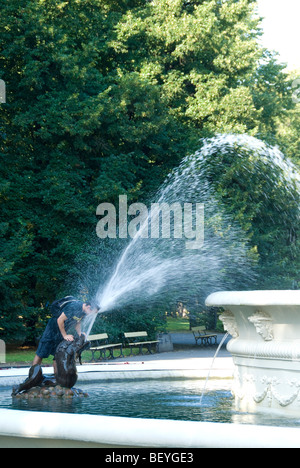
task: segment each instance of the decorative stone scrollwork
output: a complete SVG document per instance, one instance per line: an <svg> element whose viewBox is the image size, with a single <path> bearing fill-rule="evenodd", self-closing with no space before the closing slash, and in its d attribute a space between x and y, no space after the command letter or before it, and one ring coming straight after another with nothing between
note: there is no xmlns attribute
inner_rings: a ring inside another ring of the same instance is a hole
<svg viewBox="0 0 300 468"><path fill-rule="evenodd" d="M266 399L267 407L272 407L275 401L281 407L287 407L294 404L299 397L300 391L300 381L294 380L285 383L285 394L278 391L277 387L283 384L282 380L281 380L276 377L270 377L264 376L258 380L252 375L244 375L244 386L238 385L237 379L235 382L237 384L233 390L234 395L240 402L246 398L251 399L257 404L262 404ZM259 391L256 390L256 385L263 386L263 390Z"/></svg>
<svg viewBox="0 0 300 468"><path fill-rule="evenodd" d="M255 314L248 318L249 321L254 324L255 327L257 332L264 340L265 341L272 341L274 338L273 325L273 321L271 317L268 313L260 311L256 311Z"/></svg>
<svg viewBox="0 0 300 468"><path fill-rule="evenodd" d="M221 317L219 317L223 324L225 329L233 338L237 338L239 335L238 327L236 321L236 320L232 312L228 311L226 311L219 316Z"/></svg>

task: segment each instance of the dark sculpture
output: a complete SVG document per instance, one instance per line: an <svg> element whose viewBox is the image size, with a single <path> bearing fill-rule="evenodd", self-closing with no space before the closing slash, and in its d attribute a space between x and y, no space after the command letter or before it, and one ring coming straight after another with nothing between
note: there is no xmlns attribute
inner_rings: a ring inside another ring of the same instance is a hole
<svg viewBox="0 0 300 468"><path fill-rule="evenodd" d="M65 388L70 389L76 384L78 378L76 364L76 360L78 357L81 365L81 355L83 351L89 349L91 345L90 342L86 341L85 336L81 335L80 337L71 342L65 340L61 342L56 351L55 358L57 366L57 373L54 377L44 376L40 365L35 365L30 368L28 378L21 384L17 387L13 389L12 396L15 396L21 393L25 393L34 387L54 387L58 385Z"/></svg>
<svg viewBox="0 0 300 468"><path fill-rule="evenodd" d="M75 385L77 381L78 376L77 375L76 360L77 356L79 359L80 365L82 365L81 358L82 352L90 347L90 343L85 340L85 336L81 335L79 339L69 342L64 340L58 347L56 351L55 357L57 368L56 382L63 387L71 389Z"/></svg>
<svg viewBox="0 0 300 468"><path fill-rule="evenodd" d="M44 378L41 366L37 365L30 367L28 378L21 384L16 388L13 388L13 392L12 395L14 396L20 393L25 392L29 390L34 387L41 386L43 382Z"/></svg>

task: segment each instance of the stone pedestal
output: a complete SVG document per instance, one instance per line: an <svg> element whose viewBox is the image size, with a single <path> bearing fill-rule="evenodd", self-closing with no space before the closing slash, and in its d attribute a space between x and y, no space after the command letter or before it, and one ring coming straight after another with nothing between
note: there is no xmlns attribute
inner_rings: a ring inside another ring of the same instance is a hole
<svg viewBox="0 0 300 468"><path fill-rule="evenodd" d="M174 348L171 336L169 333L159 333L157 338L159 342L158 345L158 352L161 353L168 352L172 352Z"/></svg>
<svg viewBox="0 0 300 468"><path fill-rule="evenodd" d="M207 306L224 307L224 312L220 317L226 330L232 335L232 339L228 344L227 349L232 354L235 365L235 378L233 391L236 401L237 409L248 411L267 410L300 416L300 291L248 291L246 292L223 292L212 294L207 300Z"/></svg>

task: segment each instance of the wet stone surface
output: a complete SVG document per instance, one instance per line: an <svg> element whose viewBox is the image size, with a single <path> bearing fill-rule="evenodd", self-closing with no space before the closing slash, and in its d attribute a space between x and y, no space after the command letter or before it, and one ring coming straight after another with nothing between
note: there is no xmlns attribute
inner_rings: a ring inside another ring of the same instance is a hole
<svg viewBox="0 0 300 468"><path fill-rule="evenodd" d="M49 399L54 398L56 399L61 398L65 399L82 398L89 397L88 393L76 388L68 389L59 385L54 387L35 387L26 392L21 393L14 396L13 397L14 400L20 400L43 399Z"/></svg>

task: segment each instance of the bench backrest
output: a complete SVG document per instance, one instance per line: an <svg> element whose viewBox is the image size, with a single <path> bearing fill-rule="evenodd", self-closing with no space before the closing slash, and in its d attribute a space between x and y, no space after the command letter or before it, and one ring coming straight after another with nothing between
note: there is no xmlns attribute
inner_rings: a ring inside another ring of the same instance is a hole
<svg viewBox="0 0 300 468"><path fill-rule="evenodd" d="M108 339L108 335L106 333L102 334L91 335L88 337L88 341L91 341L106 340Z"/></svg>
<svg viewBox="0 0 300 468"><path fill-rule="evenodd" d="M148 335L149 334L145 331L142 331L138 332L128 332L124 333L124 336L126 339L133 338L147 337Z"/></svg>
<svg viewBox="0 0 300 468"><path fill-rule="evenodd" d="M200 334L205 332L206 331L206 327L204 326L200 326L196 327L192 327L193 334L194 333L198 333Z"/></svg>

